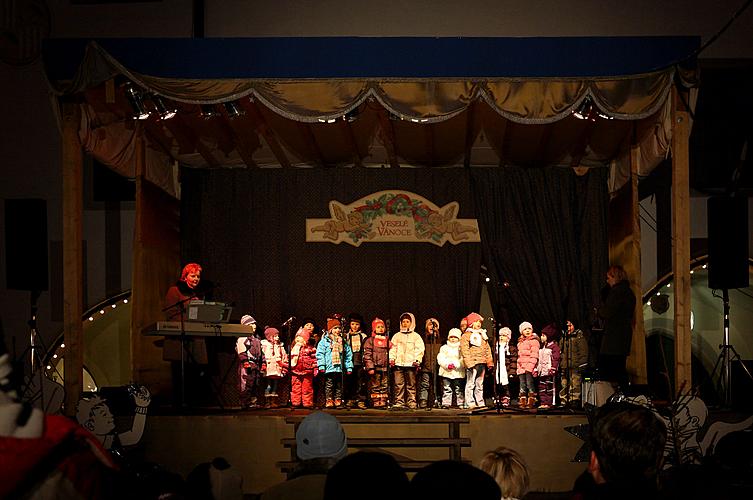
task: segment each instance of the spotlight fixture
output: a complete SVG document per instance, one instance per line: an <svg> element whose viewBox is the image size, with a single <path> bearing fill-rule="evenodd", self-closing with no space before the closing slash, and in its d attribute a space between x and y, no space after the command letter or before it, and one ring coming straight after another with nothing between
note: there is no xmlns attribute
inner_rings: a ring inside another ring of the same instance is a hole
<svg viewBox="0 0 753 500"><path fill-rule="evenodd" d="M155 95L152 99L158 114L162 120L167 120L174 117L177 113L177 109L173 106L167 107L164 100L161 96Z"/></svg>
<svg viewBox="0 0 753 500"><path fill-rule="evenodd" d="M245 114L243 110L234 102L224 102L224 106L229 118L234 119Z"/></svg>
<svg viewBox="0 0 753 500"><path fill-rule="evenodd" d="M201 116L205 119L209 119L213 117L218 115L218 112L213 104L200 104L201 112Z"/></svg>
<svg viewBox="0 0 753 500"><path fill-rule="evenodd" d="M124 86L124 91L133 111L133 118L139 120L144 120L149 118L150 114L146 109L144 105L142 96L140 91L136 90L131 82L127 82Z"/></svg>
<svg viewBox="0 0 753 500"><path fill-rule="evenodd" d="M590 96L589 96L584 99L579 107L572 112L573 116L579 119L586 120L595 121L599 118L612 121L613 117L605 114L594 104Z"/></svg>
<svg viewBox="0 0 753 500"><path fill-rule="evenodd" d="M360 112L358 108L356 108L343 115L343 118L345 122L351 123L356 121Z"/></svg>

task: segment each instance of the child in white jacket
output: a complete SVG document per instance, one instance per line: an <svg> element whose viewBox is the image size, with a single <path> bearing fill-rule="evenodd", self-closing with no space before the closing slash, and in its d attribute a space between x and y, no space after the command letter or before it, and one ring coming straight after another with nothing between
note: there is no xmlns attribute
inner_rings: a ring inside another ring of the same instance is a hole
<svg viewBox="0 0 753 500"><path fill-rule="evenodd" d="M451 408L454 394L457 402L457 406L464 407L464 392L465 368L460 350L461 329L454 328L449 331L448 336L447 343L441 347L437 356L437 360L439 367L439 376L441 377L443 389L442 402L442 408Z"/></svg>

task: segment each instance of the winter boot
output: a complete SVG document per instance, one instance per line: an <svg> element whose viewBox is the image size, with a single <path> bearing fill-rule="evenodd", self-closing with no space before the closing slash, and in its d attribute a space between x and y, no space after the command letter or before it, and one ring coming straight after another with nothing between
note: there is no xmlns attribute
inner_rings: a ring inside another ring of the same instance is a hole
<svg viewBox="0 0 753 500"><path fill-rule="evenodd" d="M528 402L527 406L532 409L536 407L537 399L534 393L529 393L528 396Z"/></svg>
<svg viewBox="0 0 753 500"><path fill-rule="evenodd" d="M524 409L526 409L528 406L528 399L525 394L521 394L519 398L519 408Z"/></svg>

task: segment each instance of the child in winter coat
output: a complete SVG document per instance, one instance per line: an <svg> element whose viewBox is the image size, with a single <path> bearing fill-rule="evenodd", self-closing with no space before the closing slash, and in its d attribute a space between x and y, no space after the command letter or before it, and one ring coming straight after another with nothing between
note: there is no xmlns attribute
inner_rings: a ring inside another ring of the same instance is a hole
<svg viewBox="0 0 753 500"><path fill-rule="evenodd" d="M316 349L310 342L310 333L302 327L296 333L290 355L291 365L291 403L293 408L299 408L302 406L306 408L313 408L314 404L314 398L313 383L314 373L317 367L316 353Z"/></svg>
<svg viewBox="0 0 753 500"><path fill-rule="evenodd" d="M288 366L288 356L282 343L279 337L279 331L273 327L267 327L264 332L265 339L261 341L261 345L265 362L262 366L262 370L266 381L265 397L267 406L279 406L277 390L279 380L287 374Z"/></svg>
<svg viewBox="0 0 753 500"><path fill-rule="evenodd" d="M502 327L499 331L498 340L496 346L496 352L497 364L495 372L495 382L497 385L497 396L502 407L510 407L510 391L509 384L512 379L517 377L517 347L511 344L511 330L507 327Z"/></svg>
<svg viewBox="0 0 753 500"><path fill-rule="evenodd" d="M539 351L539 339L533 332L531 323L523 321L519 326L519 330L521 335L518 341L518 349L517 372L520 384L519 391L519 407L523 409L528 408L534 408L536 403L536 390L533 373L536 369L538 363Z"/></svg>
<svg viewBox="0 0 753 500"><path fill-rule="evenodd" d="M437 400L436 392L437 372L437 358L441 345L439 338L439 321L435 318L428 318L425 323L424 344L425 348L423 360L420 369L418 377L418 402L419 408L431 410Z"/></svg>
<svg viewBox="0 0 753 500"><path fill-rule="evenodd" d="M239 337L236 342L236 352L238 357L239 383L239 395L242 407L256 407L257 403L257 392L261 378L261 368L264 362L264 358L260 340L255 336L256 328L256 321L251 315L244 315L241 319L241 324L252 328L252 335L248 337Z"/></svg>
<svg viewBox="0 0 753 500"><path fill-rule="evenodd" d="M534 375L538 372L538 392L540 404L539 409L547 409L557 404L555 382L560 360L560 348L556 341L558 333L555 323L543 328L541 334L541 346L539 352L539 363Z"/></svg>
<svg viewBox="0 0 753 500"><path fill-rule="evenodd" d="M439 375L441 379L443 388L442 403L442 408L448 408L453 406L453 396L455 397L457 406L464 407L464 392L465 368L460 350L460 343L462 334L460 329L456 328L452 328L448 334L447 343L441 347L437 356L437 362L439 366Z"/></svg>
<svg viewBox="0 0 753 500"><path fill-rule="evenodd" d="M366 335L362 330L363 319L361 315L357 313L351 313L348 317L347 325L349 326L349 331L345 334L344 339L351 349L353 356L353 373L346 378L344 391L347 406L353 408L366 409L366 394L367 378L363 363L363 351Z"/></svg>
<svg viewBox="0 0 753 500"><path fill-rule="evenodd" d="M407 405L408 409L413 409L417 407L416 401L417 391L416 381L417 377L417 370L423 358L425 346L423 340L419 334L415 332L415 316L407 311L400 316L400 331L393 335L389 355L390 365L393 369L395 388L395 397L393 409L401 409Z"/></svg>
<svg viewBox="0 0 753 500"><path fill-rule="evenodd" d="M364 354L363 356L364 366L369 378L368 384L369 392L369 396L373 408L385 409L388 404L389 385L388 372L390 341L386 329L385 322L379 318L374 318L371 327L371 336L366 339L364 343Z"/></svg>
<svg viewBox="0 0 753 500"><path fill-rule="evenodd" d="M576 328L572 321L568 320L566 324L567 329L564 337L560 341L560 348L562 355L560 366L561 370L561 384L560 399L571 405L579 408L581 404L581 372L587 365L589 356L588 347L588 341L585 335L581 329Z"/></svg>
<svg viewBox="0 0 753 500"><path fill-rule="evenodd" d="M350 375L353 369L352 352L349 345L343 341L341 324L339 319L330 317L327 321L327 332L319 342L316 352L318 370L325 374L325 408L343 407L343 379L345 375Z"/></svg>
<svg viewBox="0 0 753 500"><path fill-rule="evenodd" d="M486 369L493 369L494 364L486 330L481 328L483 318L477 313L472 313L467 316L466 320L468 327L461 337L461 352L466 370L465 403L470 408L482 408L486 406L483 395L483 385Z"/></svg>

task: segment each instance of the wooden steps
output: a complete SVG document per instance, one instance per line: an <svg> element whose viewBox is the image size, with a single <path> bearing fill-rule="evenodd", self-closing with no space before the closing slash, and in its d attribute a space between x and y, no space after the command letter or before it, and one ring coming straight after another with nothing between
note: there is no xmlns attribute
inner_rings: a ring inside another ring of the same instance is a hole
<svg viewBox="0 0 753 500"><path fill-rule="evenodd" d="M462 448L471 446L471 438L460 437L460 424L470 424L469 416L447 415L341 415L333 414L347 430L348 425L364 425L373 426L371 430L374 437L348 437L348 447L361 449L366 448L448 448L448 458L452 460L467 461L462 459ZM415 437L411 436L397 437L379 437L381 426L407 425L414 429L416 425L428 425L447 424L446 433L429 437ZM290 473L296 466L298 462L296 455L296 443L294 437L281 439L281 444L285 447L290 449L291 460L277 462L277 466L283 473ZM393 454L405 471L414 472L433 462L431 461L410 459L400 455ZM294 425L294 434L305 415L290 415L285 418L286 423Z"/></svg>

